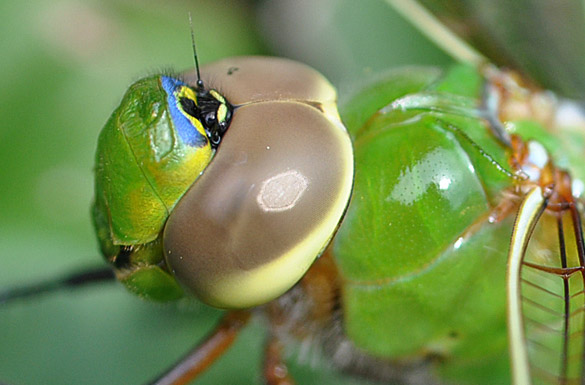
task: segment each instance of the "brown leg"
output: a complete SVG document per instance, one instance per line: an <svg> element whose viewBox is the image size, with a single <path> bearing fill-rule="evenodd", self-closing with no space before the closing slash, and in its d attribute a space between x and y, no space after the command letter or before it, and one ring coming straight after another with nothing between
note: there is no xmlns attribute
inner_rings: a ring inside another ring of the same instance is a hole
<svg viewBox="0 0 585 385"><path fill-rule="evenodd" d="M263 372L266 385L294 385L294 381L288 374L288 369L282 358L282 347L280 341L275 337L271 337L267 342L265 348L265 356Z"/></svg>
<svg viewBox="0 0 585 385"><path fill-rule="evenodd" d="M224 315L222 320L213 332L209 334L206 338L187 354L177 363L157 379L150 383L152 385L185 385L192 381L202 372L214 363L231 345L235 340L239 332L246 324L250 317L250 311L230 311Z"/></svg>
<svg viewBox="0 0 585 385"><path fill-rule="evenodd" d="M287 367L282 358L282 345L278 336L284 335L301 341L307 338L314 340L319 339L318 333L330 324L334 312L339 300L339 280L336 267L330 253L326 251L310 268L298 285L282 296L267 305L266 312L270 326L271 334L265 345L265 356L263 373L266 385L291 385L295 383L293 378L289 375Z"/></svg>

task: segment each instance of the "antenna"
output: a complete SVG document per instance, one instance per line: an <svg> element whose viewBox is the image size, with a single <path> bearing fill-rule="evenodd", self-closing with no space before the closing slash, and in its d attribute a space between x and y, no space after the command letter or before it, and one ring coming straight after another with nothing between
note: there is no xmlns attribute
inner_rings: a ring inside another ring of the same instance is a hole
<svg viewBox="0 0 585 385"><path fill-rule="evenodd" d="M204 87L203 81L201 79L199 66L194 35L191 13L190 12L188 13L189 17L192 43L194 58L197 74L197 87L201 89L205 88Z"/></svg>

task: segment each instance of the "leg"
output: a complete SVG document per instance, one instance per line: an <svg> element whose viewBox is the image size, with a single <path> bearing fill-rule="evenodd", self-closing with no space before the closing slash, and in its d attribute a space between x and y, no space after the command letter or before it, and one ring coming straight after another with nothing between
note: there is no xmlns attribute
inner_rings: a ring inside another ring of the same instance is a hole
<svg viewBox="0 0 585 385"><path fill-rule="evenodd" d="M251 315L249 311L231 311L226 313L221 321L215 330L171 368L157 379L150 383L152 385L186 385L194 379L217 360L231 345L235 340L239 332L247 323Z"/></svg>
<svg viewBox="0 0 585 385"><path fill-rule="evenodd" d="M275 337L270 337L265 346L265 357L263 371L266 385L294 385L294 382L288 374L288 369L282 358L282 347L280 341Z"/></svg>
<svg viewBox="0 0 585 385"><path fill-rule="evenodd" d="M339 291L337 271L331 255L326 251L311 267L299 283L292 289L281 297L267 305L266 312L271 332L265 346L265 352L263 370L266 385L291 385L295 382L282 358L282 345L281 340L286 341L290 339L301 341L308 339L318 344L324 340L322 333L326 333L332 321L332 317L339 300Z"/></svg>
<svg viewBox="0 0 585 385"><path fill-rule="evenodd" d="M111 281L115 281L115 276L113 270L108 266L88 269L59 278L48 281L13 288L0 291L0 305L16 300L21 300L27 298L31 298L61 290L80 288L92 284Z"/></svg>

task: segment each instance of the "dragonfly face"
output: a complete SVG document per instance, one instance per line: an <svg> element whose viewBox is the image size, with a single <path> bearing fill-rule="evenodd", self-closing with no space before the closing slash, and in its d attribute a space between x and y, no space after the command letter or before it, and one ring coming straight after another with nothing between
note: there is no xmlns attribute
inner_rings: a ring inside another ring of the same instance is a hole
<svg viewBox="0 0 585 385"><path fill-rule="evenodd" d="M139 295L162 302L182 295L175 278L189 292L212 306L223 308L248 308L265 303L281 295L298 281L330 240L347 206L352 185L353 161L351 142L337 112L335 90L319 73L302 64L277 58L259 57L243 57L225 60L201 68L201 79L194 79L193 74L184 75L184 82L164 75L143 79L133 85L100 134L96 160L96 199L93 214L103 254L113 265L120 280ZM209 78L215 87L224 89L223 95L213 88L205 88ZM213 114L221 123L206 121Z"/></svg>

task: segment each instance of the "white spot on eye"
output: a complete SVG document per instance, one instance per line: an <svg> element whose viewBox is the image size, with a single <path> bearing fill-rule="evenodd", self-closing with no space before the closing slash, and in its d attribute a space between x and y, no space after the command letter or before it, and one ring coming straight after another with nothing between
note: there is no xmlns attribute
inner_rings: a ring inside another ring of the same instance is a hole
<svg viewBox="0 0 585 385"><path fill-rule="evenodd" d="M263 211L272 212L277 212L289 210L294 207L307 188L308 186L308 180L303 174L296 170L290 170L273 176L263 181L257 196L257 203Z"/></svg>
<svg viewBox="0 0 585 385"><path fill-rule="evenodd" d="M266 149L269 150L270 150L270 146L266 146Z"/></svg>
<svg viewBox="0 0 585 385"><path fill-rule="evenodd" d="M461 237L457 239L453 245L453 248L456 250L460 248L463 243L463 237Z"/></svg>

